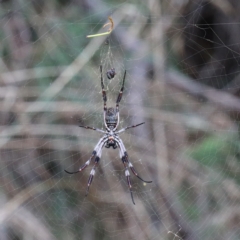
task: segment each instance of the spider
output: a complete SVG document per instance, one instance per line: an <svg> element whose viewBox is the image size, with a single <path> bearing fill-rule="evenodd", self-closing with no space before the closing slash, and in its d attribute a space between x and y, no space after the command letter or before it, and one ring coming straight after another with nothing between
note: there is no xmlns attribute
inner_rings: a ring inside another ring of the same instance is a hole
<svg viewBox="0 0 240 240"><path fill-rule="evenodd" d="M102 138L101 137L94 149L90 158L80 167L78 171L72 172L65 170L66 173L70 174L74 174L83 171L86 167L90 165L91 162L94 158L94 165L90 173L89 180L88 178L87 188L85 196L87 196L89 191L90 186L93 180L95 173L95 169L99 162L101 157L103 147L116 149L118 146L120 153L120 157L123 163L125 170L125 174L130 192L132 201L135 206L132 190L132 184L131 184L129 168L131 169L132 173L142 181L146 183L150 183L153 181L146 181L141 178L136 171L129 159L128 154L122 140L118 135L128 129L136 127L144 124L144 122L131 126L125 127L120 130L116 130L119 124L119 104L121 100L124 88L125 79L126 75L126 70L124 73L123 82L116 101L116 108L107 108L107 97L106 92L103 81L102 66L100 66L101 80L102 94L104 106L103 109L104 122L106 130L104 130L92 127L79 125L79 127L94 130L100 132L104 134Z"/></svg>

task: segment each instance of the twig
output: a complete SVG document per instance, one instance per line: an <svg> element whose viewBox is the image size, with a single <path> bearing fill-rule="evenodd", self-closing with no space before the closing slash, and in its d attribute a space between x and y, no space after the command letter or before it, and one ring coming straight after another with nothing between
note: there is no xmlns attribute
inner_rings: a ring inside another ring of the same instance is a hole
<svg viewBox="0 0 240 240"><path fill-rule="evenodd" d="M41 67L30 69L25 69L8 72L3 72L5 73L0 74L0 82L4 82L5 85L10 84L16 83L29 80L41 78L51 77L55 77L59 75L59 73L65 70L66 66L58 66L56 67Z"/></svg>
<svg viewBox="0 0 240 240"><path fill-rule="evenodd" d="M171 70L166 73L166 84L182 90L196 97L199 97L209 101L215 104L219 107L225 110L235 112L240 112L240 102L239 98L233 96L228 93L203 85L178 72Z"/></svg>
<svg viewBox="0 0 240 240"><path fill-rule="evenodd" d="M54 185L55 187L57 182L52 180L48 180L43 183L38 183L30 185L29 187L23 190L19 193L13 198L6 203L0 210L0 225L2 225L8 218L10 216L25 202L36 195L47 191L54 187ZM60 186L63 188L68 188L71 186L65 182L60 182L62 183L60 184L58 180L58 189Z"/></svg>
<svg viewBox="0 0 240 240"><path fill-rule="evenodd" d="M108 17L109 21L108 23L104 24L103 28L104 28L109 25L110 25L110 27L107 31L107 32L90 35L87 35L87 38L99 37L102 36L109 35L112 31L114 27L114 23L112 17L108 16L110 17Z"/></svg>
<svg viewBox="0 0 240 240"><path fill-rule="evenodd" d="M24 236L24 238L40 240L57 240L54 235L50 232L49 226L45 225L40 218L36 216L32 213L26 208L25 207L21 207L18 211L14 212L14 216L8 219L9 225L15 229L17 228Z"/></svg>

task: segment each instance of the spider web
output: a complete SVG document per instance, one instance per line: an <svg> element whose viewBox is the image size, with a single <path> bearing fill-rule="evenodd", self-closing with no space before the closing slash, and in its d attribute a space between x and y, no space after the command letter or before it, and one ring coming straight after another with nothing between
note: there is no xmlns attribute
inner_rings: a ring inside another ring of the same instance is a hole
<svg viewBox="0 0 240 240"><path fill-rule="evenodd" d="M0 61L1 77L1 134L0 143L1 151L0 234L0 240L53 239L182 239L225 239L239 239L240 198L239 175L240 170L238 120L240 110L239 93L239 20L236 15L239 4L235 1L155 1L144 2L132 0L120 3L80 1L51 1L21 1L1 1L1 57ZM125 69L127 73L123 98L120 103L120 128L144 122L145 124L120 134L130 159L140 176L154 182L147 185L131 174L135 204L133 205L118 150L103 148L103 153L87 198L85 194L88 178L93 164L79 174L67 175L63 170L75 171L88 160L95 146L102 135L95 131L79 128L79 124L104 129L99 65L103 66L104 81L108 98L107 107L114 107L122 82ZM114 21L114 29L111 35L87 39L87 35L105 31L103 27L109 15ZM115 77L109 80L105 72L113 68L117 71Z"/></svg>

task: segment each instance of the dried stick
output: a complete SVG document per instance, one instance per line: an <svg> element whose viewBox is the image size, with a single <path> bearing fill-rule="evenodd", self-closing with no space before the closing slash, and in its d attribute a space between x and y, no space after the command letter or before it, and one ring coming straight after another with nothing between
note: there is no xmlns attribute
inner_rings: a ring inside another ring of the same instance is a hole
<svg viewBox="0 0 240 240"><path fill-rule="evenodd" d="M240 99L228 93L209 87L197 82L182 74L173 70L166 72L166 84L167 84L174 87L189 93L190 94L196 97L202 98L211 102L215 104L219 107L225 110L235 112L240 112Z"/></svg>

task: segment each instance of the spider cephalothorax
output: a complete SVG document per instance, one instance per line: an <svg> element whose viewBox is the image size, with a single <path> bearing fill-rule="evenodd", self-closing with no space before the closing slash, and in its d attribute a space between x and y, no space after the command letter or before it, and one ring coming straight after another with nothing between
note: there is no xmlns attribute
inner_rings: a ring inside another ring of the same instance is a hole
<svg viewBox="0 0 240 240"><path fill-rule="evenodd" d="M122 86L119 92L116 102L116 108L107 108L106 104L107 102L107 97L106 92L103 81L102 70L102 66L100 66L101 78L102 93L104 105L104 123L106 130L104 130L87 126L79 126L85 128L95 130L104 134L95 147L89 160L88 160L80 167L78 171L74 172L65 171L70 174L77 173L83 171L91 162L94 158L94 165L90 173L86 195L87 195L95 173L95 169L100 160L102 152L102 147L117 149L115 148L119 147L120 155L122 161L124 165L125 170L125 174L130 191L133 204L135 204L133 197L130 176L129 168L131 169L132 173L142 181L147 183L151 183L153 181L146 181L141 178L138 174L130 161L125 147L119 135L121 133L128 129L136 127L144 124L144 122L139 124L123 128L121 130L117 130L119 123L119 104L121 100L125 82L126 70L124 74Z"/></svg>
<svg viewBox="0 0 240 240"><path fill-rule="evenodd" d="M107 148L113 147L111 148L115 149L117 148L117 142L115 141L113 136L109 136L107 141L105 145L106 149Z"/></svg>

